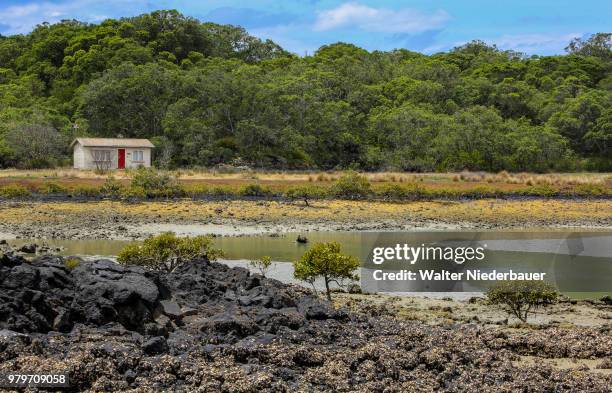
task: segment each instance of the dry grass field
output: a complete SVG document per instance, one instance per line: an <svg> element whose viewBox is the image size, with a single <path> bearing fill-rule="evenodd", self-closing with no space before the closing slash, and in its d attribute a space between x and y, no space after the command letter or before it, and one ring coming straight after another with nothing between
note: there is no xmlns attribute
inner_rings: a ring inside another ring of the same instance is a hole
<svg viewBox="0 0 612 393"><path fill-rule="evenodd" d="M479 172L443 173L419 173L379 172L377 173L363 173L371 183L374 190L394 184L415 184L427 191L447 190L458 193L481 189L486 189L504 192L519 192L533 187L542 186L563 190L579 187L597 187L605 189L612 189L612 173L556 173L546 174L518 173L514 174L502 172L496 174ZM292 172L270 171L247 171L231 173L209 170L200 170L184 169L169 172L187 187L207 186L212 187L226 187L230 189L238 189L250 184L257 184L267 187L274 192L282 192L291 187L309 185L325 187L330 186L342 176L344 172ZM8 169L0 170L0 186L17 184L33 191L51 182L70 189L78 187L99 187L110 177L123 184L128 185L133 172L128 170L112 171L105 173L64 168L63 169L27 170Z"/></svg>

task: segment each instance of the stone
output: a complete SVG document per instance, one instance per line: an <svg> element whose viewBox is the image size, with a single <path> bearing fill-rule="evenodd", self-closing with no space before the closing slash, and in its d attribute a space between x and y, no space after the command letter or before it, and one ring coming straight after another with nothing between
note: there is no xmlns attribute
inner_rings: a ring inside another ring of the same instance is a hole
<svg viewBox="0 0 612 393"><path fill-rule="evenodd" d="M143 342L142 348L145 353L149 355L155 355L162 354L168 352L168 347L165 337L158 336L150 339L144 343Z"/></svg>
<svg viewBox="0 0 612 393"><path fill-rule="evenodd" d="M164 314L171 318L176 319L182 317L182 312L180 307L178 303L172 300L161 300L160 303L161 309Z"/></svg>
<svg viewBox="0 0 612 393"><path fill-rule="evenodd" d="M62 332L69 332L72 327L72 323L70 317L70 310L61 310L55 318L52 325L54 330Z"/></svg>
<svg viewBox="0 0 612 393"><path fill-rule="evenodd" d="M19 252L28 253L36 253L38 247L37 245L33 243L28 243L30 244L25 244L23 245L19 248L18 249Z"/></svg>

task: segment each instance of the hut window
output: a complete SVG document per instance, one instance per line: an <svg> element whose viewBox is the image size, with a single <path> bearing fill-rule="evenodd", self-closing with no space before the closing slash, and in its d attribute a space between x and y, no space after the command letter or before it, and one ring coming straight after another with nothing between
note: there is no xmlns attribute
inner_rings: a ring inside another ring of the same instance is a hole
<svg viewBox="0 0 612 393"><path fill-rule="evenodd" d="M95 162L107 162L111 161L111 152L108 150L93 150L93 158Z"/></svg>

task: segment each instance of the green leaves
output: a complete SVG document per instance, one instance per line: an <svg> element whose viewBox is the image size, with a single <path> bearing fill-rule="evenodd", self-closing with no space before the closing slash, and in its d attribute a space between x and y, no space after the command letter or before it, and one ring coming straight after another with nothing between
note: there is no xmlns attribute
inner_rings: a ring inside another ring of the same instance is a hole
<svg viewBox="0 0 612 393"><path fill-rule="evenodd" d="M610 128L610 33L602 33L570 42L567 56L530 57L474 40L451 51L430 56L405 50L370 52L347 42L323 46L312 56L297 57L271 41L258 39L239 26L204 23L173 10L161 10L121 20L108 19L98 25L69 21L39 25L31 34L0 38L0 166L30 165L7 145L5 135L10 128L26 125L51 126L67 137L74 137L72 125L78 122L80 135L152 138L160 147L156 163L164 167L209 166L238 162L257 168L435 171L472 169L479 170L543 171L564 168L609 170ZM70 158L64 153L52 161ZM561 166L554 156L561 151Z"/></svg>
<svg viewBox="0 0 612 393"><path fill-rule="evenodd" d="M513 281L502 281L497 283L490 287L486 294L489 301L494 304L499 304L506 307L507 312L517 317L523 322L527 322L527 317L533 310L547 305L555 301L559 295L555 287L543 281L525 281L515 280Z"/></svg>
<svg viewBox="0 0 612 393"><path fill-rule="evenodd" d="M181 238L171 232L168 232L146 239L142 245L136 244L132 244L125 247L119 254L117 258L118 262L125 265L134 265L147 267L155 270L159 270L171 272L179 266L186 262L196 259L205 259L212 261L223 256L223 252L212 247L212 238L208 236L185 237Z"/></svg>
<svg viewBox="0 0 612 393"><path fill-rule="evenodd" d="M294 262L294 278L308 282L313 282L317 278L322 278L325 282L327 299L331 300L331 294L329 284L333 282L339 285L343 284L343 280L357 280L358 276L354 272L359 266L359 261L354 257L342 254L340 244L336 242L317 243L303 255L300 260Z"/></svg>

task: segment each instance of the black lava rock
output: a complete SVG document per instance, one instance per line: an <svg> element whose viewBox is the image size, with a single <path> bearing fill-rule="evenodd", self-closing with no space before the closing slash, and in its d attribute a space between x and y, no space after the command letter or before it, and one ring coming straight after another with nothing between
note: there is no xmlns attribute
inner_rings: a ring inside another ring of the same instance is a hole
<svg viewBox="0 0 612 393"><path fill-rule="evenodd" d="M145 353L149 355L155 355L162 354L168 352L168 346L167 342L165 338L160 336L158 336L150 339L144 343L143 342L142 348Z"/></svg>

